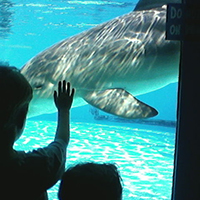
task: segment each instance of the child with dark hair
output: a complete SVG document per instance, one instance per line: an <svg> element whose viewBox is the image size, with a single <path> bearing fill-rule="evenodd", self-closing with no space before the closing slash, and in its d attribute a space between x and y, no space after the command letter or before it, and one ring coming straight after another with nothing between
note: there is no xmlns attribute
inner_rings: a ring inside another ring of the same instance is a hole
<svg viewBox="0 0 200 200"><path fill-rule="evenodd" d="M122 191L121 178L118 171L116 166L113 164L109 164L103 163L105 164L92 163L88 163L78 164L75 166L68 169L64 174L62 178L58 194L59 200L79 200L81 199L86 200L122 200Z"/></svg>
<svg viewBox="0 0 200 200"><path fill-rule="evenodd" d="M54 101L58 111L58 123L54 141L47 146L48 147L38 149L31 152L17 151L13 149L13 144L21 135L23 131L29 104L32 98L32 89L28 82L17 68L11 67L0 66L0 139L0 153L1 157L0 162L0 169L1 185L0 190L1 196L7 200L15 199L26 200L43 200L48 199L46 190L53 186L61 177L63 173L66 159L66 149L70 139L69 118L69 112L72 104L74 93L74 89L70 90L70 83L63 82L59 82L58 87L58 92L54 91Z"/></svg>

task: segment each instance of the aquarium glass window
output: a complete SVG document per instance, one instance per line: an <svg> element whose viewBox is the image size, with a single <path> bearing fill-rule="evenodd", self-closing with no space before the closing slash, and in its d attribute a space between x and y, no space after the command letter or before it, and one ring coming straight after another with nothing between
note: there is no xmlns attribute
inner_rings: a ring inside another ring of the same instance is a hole
<svg viewBox="0 0 200 200"><path fill-rule="evenodd" d="M53 139L56 131L57 117L56 109L53 103L53 91L58 81L64 79L71 82L76 89L76 95L71 113L71 137L67 152L66 168L78 163L87 161L115 163L119 170L123 180L123 200L142 199L169 200L171 196L176 120L179 50L179 41L165 41L165 27L166 7L159 5L155 8L151 8L151 4L139 5L137 0L44 0L0 0L0 63L6 65L15 66L22 71L34 88L43 90L42 97L34 95L34 101L31 105L25 130L21 137L15 144L15 150L30 151L35 148L46 147ZM57 200L58 183L48 190L49 200ZM29 66L33 75L25 68Z"/></svg>

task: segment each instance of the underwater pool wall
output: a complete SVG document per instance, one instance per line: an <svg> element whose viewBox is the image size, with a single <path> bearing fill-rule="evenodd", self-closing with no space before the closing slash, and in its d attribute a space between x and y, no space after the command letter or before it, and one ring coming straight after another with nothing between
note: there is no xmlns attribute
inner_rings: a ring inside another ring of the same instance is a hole
<svg viewBox="0 0 200 200"><path fill-rule="evenodd" d="M174 176L173 185L172 200L200 200L200 135L199 113L200 109L199 80L199 68L200 64L199 60L200 54L200 40L198 39L200 35L199 28L199 23L189 24L185 24L186 28L186 32L190 26L195 27L192 31L191 34L196 37L197 40L191 41L182 41L181 61L180 70L179 86L178 105L178 122L176 140L175 157L175 161ZM188 4L194 4L195 12L192 12L192 16L194 14L196 22L200 21L199 11L200 5L198 0L186 0L182 2L187 4L185 12L188 14L189 13ZM192 40L195 37L191 37Z"/></svg>

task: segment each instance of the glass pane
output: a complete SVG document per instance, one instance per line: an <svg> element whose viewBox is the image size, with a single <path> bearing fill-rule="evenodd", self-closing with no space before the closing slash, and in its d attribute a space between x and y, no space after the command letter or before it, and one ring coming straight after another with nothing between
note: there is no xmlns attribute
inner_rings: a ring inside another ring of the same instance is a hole
<svg viewBox="0 0 200 200"><path fill-rule="evenodd" d="M86 65L82 70L87 73L92 73L91 78L95 77L100 86L100 90L115 89L121 89L126 90L137 97L141 101L157 110L159 115L148 119L127 119L104 112L88 104L80 98L74 103L74 107L71 112L71 140L68 149L66 168L73 164L86 161L105 162L113 162L117 164L123 180L123 199L155 199L159 200L170 199L171 193L176 118L178 57L177 42L169 48L159 43L159 36L155 34L145 36L141 30L148 22L149 18L155 16L151 28L155 28L157 20L163 18L162 11L158 10L145 17L143 11L138 11L138 20L133 19L129 21L134 22L137 27L123 35L123 39L128 40L126 48L122 40L117 40L116 46L111 45L114 40L108 40L107 37L114 37L111 31L99 39L107 42L100 52L101 57L94 62L102 64L95 66L88 72ZM84 31L95 27L100 24L133 11L137 1L130 0L96 1L86 1L40 0L36 1L26 0L5 0L0 2L0 61L21 69L30 59L54 44ZM39 106L39 110L35 110L34 116L29 116L24 133L15 145L15 149L28 151L34 148L44 147L53 140L56 127L56 111L53 105L53 97L41 99ZM47 72L53 75L57 65L48 62L50 57L41 57L40 62L47 67ZM131 61L137 65L133 76L125 72L130 69L123 63L132 56L135 60ZM85 57L90 57L92 63L93 42L87 41ZM48 190L50 200L57 199L58 184ZM97 76L99 70L103 70L113 58L113 63L110 71ZM40 77L35 81L44 84L51 81L52 86L55 82L51 76L48 80ZM78 61L80 53L77 46L70 57ZM112 53L106 63L102 60L107 52ZM92 85L84 85L91 95L93 90ZM166 53L173 52L176 58L166 57ZM114 68L116 72L122 71L116 77L112 74ZM151 41L150 37L154 41L156 36L158 44ZM58 50L55 60L60 59ZM107 75L106 80L101 84L101 80ZM79 60L80 67L85 60ZM129 48L133 48L134 52L128 52ZM78 91L82 85L76 85ZM121 65L117 63L122 59ZM61 75L57 80L63 79ZM146 62L146 68L142 68ZM168 66L172 67L168 72ZM73 73L78 72L74 68ZM83 74L79 78L84 79ZM124 30L119 29L116 33ZM75 85L77 81L72 81Z"/></svg>

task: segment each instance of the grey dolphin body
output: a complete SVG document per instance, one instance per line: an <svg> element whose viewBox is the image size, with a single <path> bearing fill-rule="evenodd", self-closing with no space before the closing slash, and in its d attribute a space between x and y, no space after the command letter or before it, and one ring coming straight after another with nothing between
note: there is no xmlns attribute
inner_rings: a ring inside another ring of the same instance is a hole
<svg viewBox="0 0 200 200"><path fill-rule="evenodd" d="M78 106L82 105L86 102L106 112L119 116L127 118L146 118L156 116L158 111L136 99L134 96L153 91L177 80L178 75L179 51L179 42L165 40L166 10L166 5L159 5L159 7L142 10L141 6L138 4L137 10L99 25L91 29L60 42L40 53L26 64L21 70L32 86L34 91L34 97L30 109L31 116L56 111L53 101L52 95L57 86L57 82L64 79L72 83L72 86L76 88L76 93L74 106Z"/></svg>

